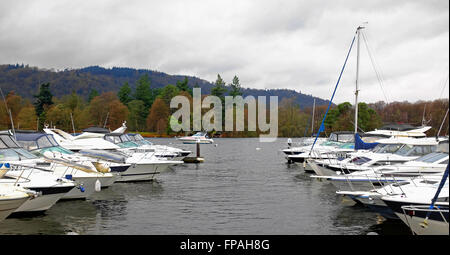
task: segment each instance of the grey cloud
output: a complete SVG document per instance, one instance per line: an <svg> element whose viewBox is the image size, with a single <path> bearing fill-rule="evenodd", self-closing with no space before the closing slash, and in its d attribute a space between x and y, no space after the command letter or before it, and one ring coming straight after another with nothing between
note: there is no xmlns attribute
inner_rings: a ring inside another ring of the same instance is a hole
<svg viewBox="0 0 450 255"><path fill-rule="evenodd" d="M405 98L412 101L425 97L432 99L437 97L433 90L441 91L440 79L448 72L448 12L449 6L448 1L388 1L327 0L311 1L186 1L169 0L165 1L0 1L0 43L0 53L3 63L22 63L48 68L76 68L90 65L121 66L152 69L172 74L191 75L214 81L218 73L228 82L237 74L244 86L262 88L290 88L325 98L330 97L345 56L356 28L363 21L369 22L366 32L385 79L388 93L392 99ZM384 100L381 93L375 93L379 87L367 55L362 55L362 99L369 101ZM352 101L355 73L355 57L353 52L342 81L342 88L336 96L336 101ZM432 89L421 91L422 84L431 84ZM408 94L404 93L405 86L409 86Z"/></svg>

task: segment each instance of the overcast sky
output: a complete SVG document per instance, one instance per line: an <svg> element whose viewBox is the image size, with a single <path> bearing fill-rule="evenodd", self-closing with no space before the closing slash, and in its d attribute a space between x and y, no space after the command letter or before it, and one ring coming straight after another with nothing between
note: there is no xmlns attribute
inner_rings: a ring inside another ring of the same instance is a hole
<svg viewBox="0 0 450 255"><path fill-rule="evenodd" d="M243 87L264 88L289 88L326 99L330 97L357 26L368 21L364 33L383 80L383 87L379 83L372 66L365 43L361 39L360 84L360 100L368 102L432 100L441 97L448 97L449 41L449 0L393 1L389 0L365 1L321 1L223 0L105 1L96 0L80 1L1 0L0 5L0 64L22 63L43 68L77 68L95 65L106 67L118 66L156 70L170 74L191 75L213 82L219 73L227 83L237 74ZM334 102L354 101L356 70L356 47L350 57Z"/></svg>

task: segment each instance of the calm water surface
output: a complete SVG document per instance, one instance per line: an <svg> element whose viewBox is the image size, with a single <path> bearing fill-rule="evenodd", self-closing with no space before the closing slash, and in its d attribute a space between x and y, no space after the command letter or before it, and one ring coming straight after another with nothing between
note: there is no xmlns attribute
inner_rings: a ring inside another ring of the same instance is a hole
<svg viewBox="0 0 450 255"><path fill-rule="evenodd" d="M160 175L157 182L125 183L116 183L109 188L97 193L87 201L60 201L42 216L19 218L10 218L0 223L0 234L137 234L296 234L365 235L369 233L388 234L410 234L409 229L400 222L383 221L382 218L349 200L335 194L335 189L331 184L315 180L295 166L287 165L280 149L284 148L286 139L280 139L273 143L260 143L258 138L245 138L241 139L215 139L216 145L201 145L201 155L206 159L204 164L187 164L175 167L170 171ZM195 145L183 145L172 139L149 139L158 144L166 144L195 151Z"/></svg>

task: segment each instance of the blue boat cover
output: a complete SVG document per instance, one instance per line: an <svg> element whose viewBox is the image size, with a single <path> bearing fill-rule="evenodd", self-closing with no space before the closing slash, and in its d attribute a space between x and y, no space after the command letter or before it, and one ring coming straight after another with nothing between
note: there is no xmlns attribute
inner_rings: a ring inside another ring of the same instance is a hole
<svg viewBox="0 0 450 255"><path fill-rule="evenodd" d="M371 149L375 147L375 146L379 144L380 143L374 142L376 143L365 143L361 138L357 132L355 135L355 150L366 149Z"/></svg>

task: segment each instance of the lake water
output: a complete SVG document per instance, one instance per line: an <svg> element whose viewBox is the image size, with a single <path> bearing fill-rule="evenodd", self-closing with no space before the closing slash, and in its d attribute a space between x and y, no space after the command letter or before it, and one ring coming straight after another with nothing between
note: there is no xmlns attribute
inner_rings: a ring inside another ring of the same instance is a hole
<svg viewBox="0 0 450 255"><path fill-rule="evenodd" d="M362 206L355 205L352 201L335 194L335 189L331 184L314 180L296 166L286 164L283 154L280 150L285 147L286 139L282 138L273 143L260 143L258 138L226 139L215 139L216 145L201 145L201 154L205 159L205 163L180 165L167 172L160 175L157 182L117 183L97 193L87 201L60 201L43 215L23 218L9 218L0 223L0 234L93 234L97 235L114 234L120 235L137 234L159 235L172 234L251 234L337 235L396 234L410 235L410 231L402 222L386 221ZM149 139L158 144L166 144L195 151L195 145L182 145L174 139L162 139Z"/></svg>

